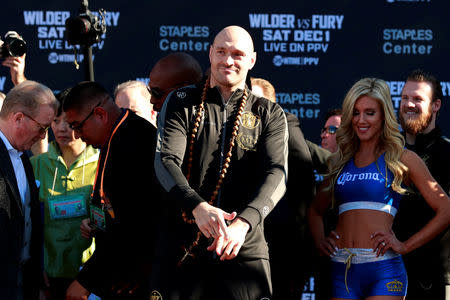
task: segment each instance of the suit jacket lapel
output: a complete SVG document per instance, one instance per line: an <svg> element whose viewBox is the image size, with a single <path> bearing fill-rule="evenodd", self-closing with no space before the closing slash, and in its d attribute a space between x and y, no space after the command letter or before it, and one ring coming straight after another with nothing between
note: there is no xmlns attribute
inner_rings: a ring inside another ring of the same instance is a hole
<svg viewBox="0 0 450 300"><path fill-rule="evenodd" d="M0 171L3 175L12 192L14 198L17 204L22 215L23 215L22 203L18 187L17 182L14 171L9 154L4 144L2 139L0 139Z"/></svg>

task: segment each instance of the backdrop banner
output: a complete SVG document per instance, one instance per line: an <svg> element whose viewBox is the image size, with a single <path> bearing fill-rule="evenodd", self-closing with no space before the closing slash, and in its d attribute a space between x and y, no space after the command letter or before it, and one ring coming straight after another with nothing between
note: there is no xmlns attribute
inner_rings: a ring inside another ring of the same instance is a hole
<svg viewBox="0 0 450 300"><path fill-rule="evenodd" d="M359 79L365 77L377 77L386 80L391 89L394 108L399 109L401 88L408 73L415 68L422 68L436 75L442 82L444 96L439 123L447 135L450 128L449 107L447 103L450 90L450 80L448 55L450 51L450 27L446 21L450 10L449 1L424 0L332 1L265 1L213 2L200 0L193 2L177 0L168 1L138 1L98 0L89 2L89 9L97 15L100 8L106 9L105 20L108 29L101 41L93 46L93 59L95 79L112 92L115 86L124 81L136 79L148 82L149 72L158 59L172 52L183 51L196 57L205 70L209 67L208 51L214 37L219 30L228 25L239 25L247 29L253 37L258 60L250 76L268 79L276 88L278 103L286 110L297 115L307 138L318 143L326 112L330 109L340 107L346 92ZM75 50L65 39L65 20L71 16L78 16L81 1L31 0L2 2L1 36L9 30L16 30L27 41L26 77L41 82L58 91L85 79L82 49ZM0 67L0 90L6 92L12 87L8 68ZM81 68L76 70L74 62L75 56Z"/></svg>

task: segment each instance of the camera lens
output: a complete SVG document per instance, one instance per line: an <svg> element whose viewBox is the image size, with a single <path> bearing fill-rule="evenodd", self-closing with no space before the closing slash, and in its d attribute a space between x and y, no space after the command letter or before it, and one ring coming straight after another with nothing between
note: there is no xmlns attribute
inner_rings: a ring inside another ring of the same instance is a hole
<svg viewBox="0 0 450 300"><path fill-rule="evenodd" d="M27 48L26 43L18 33L14 31L8 31L5 35L4 39L4 43L1 48L0 51L0 57L6 57L10 56L19 57L25 54L27 50Z"/></svg>
<svg viewBox="0 0 450 300"><path fill-rule="evenodd" d="M25 41L20 39L11 39L9 42L8 49L10 55L12 56L19 57L26 53L27 48L26 45Z"/></svg>

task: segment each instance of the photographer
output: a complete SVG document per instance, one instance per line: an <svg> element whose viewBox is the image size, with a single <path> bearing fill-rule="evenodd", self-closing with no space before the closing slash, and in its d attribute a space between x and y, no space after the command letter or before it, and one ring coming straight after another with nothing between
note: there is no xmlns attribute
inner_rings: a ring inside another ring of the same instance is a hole
<svg viewBox="0 0 450 300"><path fill-rule="evenodd" d="M26 46L25 48L26 43L18 33L14 31L8 31L5 35L5 42L2 40L0 40L0 59L4 59L1 64L6 67L10 67L10 72L11 80L15 86L27 80L25 76L25 68ZM48 146L48 135L46 135L44 139L40 139L31 147L31 151L33 155L38 155L42 153L47 152ZM8 46L8 42L10 43Z"/></svg>
<svg viewBox="0 0 450 300"><path fill-rule="evenodd" d="M26 50L25 43L18 33L14 31L8 31L5 35L5 42L2 40L0 40L0 58L4 58L2 65L10 68L11 79L14 85L15 86L26 80L27 80L24 74L25 68L25 62Z"/></svg>
<svg viewBox="0 0 450 300"><path fill-rule="evenodd" d="M11 54L11 48L8 52L8 43L6 43L2 40L0 40L0 58L4 58L2 65L10 68L11 79L14 85L15 86L26 80L24 73L25 69L25 59L26 53L24 53L19 56L14 56L15 52L13 51ZM14 31L10 31L5 34L5 41L9 37L13 37L18 38L23 41L19 35ZM18 53L16 54L21 54L21 51Z"/></svg>
<svg viewBox="0 0 450 300"><path fill-rule="evenodd" d="M11 80L15 86L24 81L27 80L24 73L25 73L25 58L26 54L23 55L19 57L10 56L6 58L5 59L2 63L2 66L10 68Z"/></svg>
<svg viewBox="0 0 450 300"><path fill-rule="evenodd" d="M16 57L10 56L6 58L5 59L2 63L3 66L11 68L10 69L10 71L11 79L14 85L15 86L26 80L26 78L24 74L25 66L25 58L26 54L24 54L24 55L20 57Z"/></svg>

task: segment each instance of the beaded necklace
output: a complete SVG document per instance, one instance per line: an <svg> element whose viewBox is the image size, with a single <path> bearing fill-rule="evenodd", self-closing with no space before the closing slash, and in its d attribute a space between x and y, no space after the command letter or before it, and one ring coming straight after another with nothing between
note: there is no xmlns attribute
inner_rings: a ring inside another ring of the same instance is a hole
<svg viewBox="0 0 450 300"><path fill-rule="evenodd" d="M232 151L235 145L235 140L238 133L241 117L247 101L248 96L248 92L244 89L243 95L241 101L235 120L227 154L219 176L219 178L214 190L208 203L213 206L216 199L226 174L231 161ZM189 182L191 176L195 139L201 122L204 109L204 104L207 92L210 85L210 79L208 77L205 83L202 94L201 101L198 108L189 143L189 152L186 176L187 181ZM179 262L179 267L187 257L190 256L194 257L193 250L198 244L202 234L199 230L195 240L188 248L184 247L185 254ZM182 211L182 218L185 223L190 224L194 224L196 219L190 219L185 211Z"/></svg>

